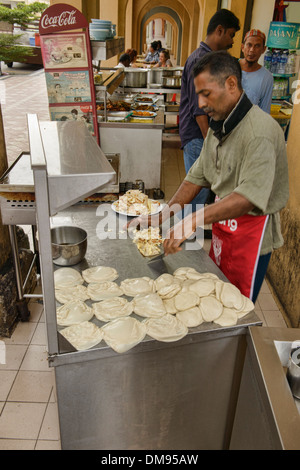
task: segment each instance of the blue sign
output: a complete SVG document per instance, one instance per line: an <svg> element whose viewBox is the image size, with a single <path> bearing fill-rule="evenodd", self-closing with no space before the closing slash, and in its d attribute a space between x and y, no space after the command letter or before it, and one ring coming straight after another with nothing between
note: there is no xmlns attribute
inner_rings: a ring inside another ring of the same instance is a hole
<svg viewBox="0 0 300 470"><path fill-rule="evenodd" d="M270 48L291 49L300 49L300 23L275 22L271 22L268 36L267 45Z"/></svg>

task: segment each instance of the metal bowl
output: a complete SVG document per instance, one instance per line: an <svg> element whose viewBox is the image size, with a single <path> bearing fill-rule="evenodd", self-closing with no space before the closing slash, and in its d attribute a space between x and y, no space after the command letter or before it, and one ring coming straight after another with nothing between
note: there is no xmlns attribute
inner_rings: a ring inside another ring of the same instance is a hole
<svg viewBox="0 0 300 470"><path fill-rule="evenodd" d="M79 227L69 226L63 226L59 227L51 228L52 256L54 264L62 266L71 266L81 262L86 253L87 247L87 232Z"/></svg>

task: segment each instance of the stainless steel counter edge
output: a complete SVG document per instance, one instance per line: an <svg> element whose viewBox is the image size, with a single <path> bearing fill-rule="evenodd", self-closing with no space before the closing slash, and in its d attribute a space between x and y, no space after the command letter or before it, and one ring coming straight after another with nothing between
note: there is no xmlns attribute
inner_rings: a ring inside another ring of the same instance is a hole
<svg viewBox="0 0 300 470"><path fill-rule="evenodd" d="M138 122L98 122L98 126L101 128L115 128L138 129L164 129L165 126L164 121L164 115L163 111L159 110L153 122L144 122L146 123L141 122L137 123Z"/></svg>
<svg viewBox="0 0 300 470"><path fill-rule="evenodd" d="M253 311L240 320L237 325L230 327L222 327L213 323L206 323L194 328L189 328L188 334L185 337L178 341L166 342L158 341L146 335L143 341L137 345L121 355L139 354L144 352L148 352L152 350L164 349L185 346L183 345L205 341L217 340L221 335L223 337L236 336L243 334L247 334L249 326L260 326L261 322ZM60 365L64 365L68 363L77 363L89 360L96 360L100 358L105 358L113 356L118 356L121 354L114 351L111 347L107 346L103 339L102 342L97 346L88 350L62 353L58 355L49 356L49 365L55 367ZM64 341L65 341L60 334L59 336Z"/></svg>
<svg viewBox="0 0 300 470"><path fill-rule="evenodd" d="M274 341L292 341L300 339L300 332L298 329L280 328L270 328L266 327L260 328L250 326L249 331L250 335L249 340L249 345L252 359L258 367L266 390L273 415L282 443L283 449L290 450L299 450L300 446L300 424L299 413L293 397L286 377L285 372L276 349Z"/></svg>

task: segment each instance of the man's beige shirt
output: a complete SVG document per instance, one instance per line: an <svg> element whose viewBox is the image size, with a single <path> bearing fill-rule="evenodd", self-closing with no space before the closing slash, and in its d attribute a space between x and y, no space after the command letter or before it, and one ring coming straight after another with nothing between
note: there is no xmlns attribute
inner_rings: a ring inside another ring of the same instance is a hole
<svg viewBox="0 0 300 470"><path fill-rule="evenodd" d="M194 184L205 187L209 187L221 199L233 192L239 193L255 205L255 209L249 214L256 215L269 215L267 226L260 254L266 254L279 247L284 243L281 233L279 211L284 208L288 200L289 190L287 157L286 152L286 146L283 132L278 123L269 115L263 111L257 106L253 106L237 126L220 142L214 135L212 129L209 130L200 155L190 170L185 179Z"/></svg>

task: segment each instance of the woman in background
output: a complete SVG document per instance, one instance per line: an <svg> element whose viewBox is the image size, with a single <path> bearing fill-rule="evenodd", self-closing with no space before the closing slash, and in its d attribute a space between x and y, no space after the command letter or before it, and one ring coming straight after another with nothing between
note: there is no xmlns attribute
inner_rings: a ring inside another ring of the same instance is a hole
<svg viewBox="0 0 300 470"><path fill-rule="evenodd" d="M130 66L133 67L139 67L141 66L136 63L137 56L137 52L136 50L131 48L132 49L127 49L125 53L130 55Z"/></svg>
<svg viewBox="0 0 300 470"><path fill-rule="evenodd" d="M159 57L159 62L153 67L171 67L173 66L171 61L170 59L170 55L168 50L165 49L161 51Z"/></svg>

